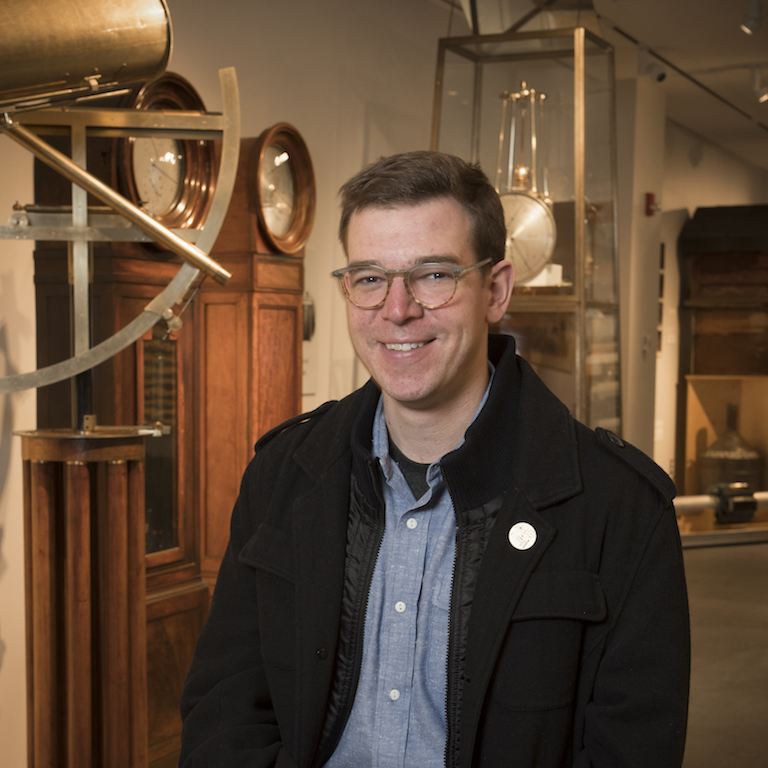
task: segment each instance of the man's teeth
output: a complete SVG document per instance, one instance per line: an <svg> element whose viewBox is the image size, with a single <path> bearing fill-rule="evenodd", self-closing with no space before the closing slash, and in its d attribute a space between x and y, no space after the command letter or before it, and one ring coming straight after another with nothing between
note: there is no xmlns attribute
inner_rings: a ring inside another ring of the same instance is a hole
<svg viewBox="0 0 768 768"><path fill-rule="evenodd" d="M397 351L408 351L424 346L424 342L420 342L416 343L387 343L386 345L387 349Z"/></svg>

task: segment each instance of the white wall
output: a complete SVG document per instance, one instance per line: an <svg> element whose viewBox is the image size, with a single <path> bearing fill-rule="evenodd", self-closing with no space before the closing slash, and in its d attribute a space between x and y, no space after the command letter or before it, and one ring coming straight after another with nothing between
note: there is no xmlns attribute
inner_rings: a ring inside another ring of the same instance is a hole
<svg viewBox="0 0 768 768"><path fill-rule="evenodd" d="M236 66L241 96L243 137L256 136L278 120L293 123L305 139L312 156L318 191L315 225L306 249L305 284L316 305L316 336L305 348L306 374L304 409L311 409L330 398L340 398L363 382L346 331L345 304L329 272L345 262L337 237L339 186L366 164L386 154L429 147L437 41L448 32L450 7L438 0L389 0L385 3L356 2L352 0L283 0L279 1L221 0L214 5L210 0L169 0L176 38L171 68L189 79L201 93L208 109L221 109L217 71L224 66ZM462 15L454 11L451 34L466 34L467 28Z"/></svg>
<svg viewBox="0 0 768 768"><path fill-rule="evenodd" d="M647 453L653 450L653 416L660 217L645 215L645 193L653 193L660 199L664 175L664 151L665 107L663 93L647 75L636 79L618 81L616 89L617 115L617 179L619 206L619 269L621 325L622 385L622 436Z"/></svg>
<svg viewBox="0 0 768 768"><path fill-rule="evenodd" d="M337 190L344 181L370 161L395 152L428 148L438 39L448 33L450 8L439 0L387 0L386 4L343 0L168 0L175 34L175 48L169 69L188 78L201 94L209 110L221 110L218 68L235 66L240 86L243 137L256 136L277 121L292 122L302 134L313 158L318 194L315 226L306 250L306 285L316 302L317 332L310 346L315 393L305 399L305 408L345 395L357 384L353 353L347 336L344 302L328 274L343 263L343 253L337 242ZM35 397L33 391L0 397L0 723L1 765L23 768L26 762L23 548L20 439L11 437L11 430L35 428ZM32 246L0 240L0 374L35 369L35 339ZM31 156L0 135L0 222L5 224L15 201L27 203L33 200ZM460 13L454 13L451 34L466 34L467 28Z"/></svg>
<svg viewBox="0 0 768 768"><path fill-rule="evenodd" d="M666 212L685 208L692 217L697 207L768 204L768 172L750 164L674 122L667 121L665 137L665 175L661 202Z"/></svg>

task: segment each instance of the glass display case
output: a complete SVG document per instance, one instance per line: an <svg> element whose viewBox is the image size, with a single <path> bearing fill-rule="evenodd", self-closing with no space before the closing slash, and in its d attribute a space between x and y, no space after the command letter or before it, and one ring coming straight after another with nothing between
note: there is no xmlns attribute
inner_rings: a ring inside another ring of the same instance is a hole
<svg viewBox="0 0 768 768"><path fill-rule="evenodd" d="M508 310L498 330L516 337L519 351L581 422L620 431L620 378L615 189L614 84L612 47L583 28L441 39L439 48L431 147L480 164L501 195L508 224L507 256L515 263L519 277Z"/></svg>
<svg viewBox="0 0 768 768"><path fill-rule="evenodd" d="M720 482L741 482L745 484L744 494L765 491L766 461L768 449L768 375L715 375L693 374L686 377L686 403L684 441L685 449L684 478L680 488L681 494L691 495L711 493L712 484ZM741 520L717 520L715 508L707 508L696 514L687 514L678 519L682 534L728 529L768 529L768 510L760 509Z"/></svg>

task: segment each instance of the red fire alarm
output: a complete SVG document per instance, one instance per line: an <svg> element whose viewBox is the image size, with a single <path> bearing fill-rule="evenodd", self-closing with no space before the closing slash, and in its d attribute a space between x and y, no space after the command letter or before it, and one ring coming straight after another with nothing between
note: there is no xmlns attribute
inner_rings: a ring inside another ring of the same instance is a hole
<svg viewBox="0 0 768 768"><path fill-rule="evenodd" d="M654 213L661 210L661 205L656 202L655 193L647 192L645 195L645 215L649 217L654 215Z"/></svg>

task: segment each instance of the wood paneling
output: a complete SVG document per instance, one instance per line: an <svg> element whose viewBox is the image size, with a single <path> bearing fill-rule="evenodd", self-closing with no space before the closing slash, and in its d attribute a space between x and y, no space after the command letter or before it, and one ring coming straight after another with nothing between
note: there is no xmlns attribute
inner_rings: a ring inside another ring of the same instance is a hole
<svg viewBox="0 0 768 768"><path fill-rule="evenodd" d="M143 442L141 438L115 439L101 437L75 439L39 432L22 435L22 453L28 493L26 533L29 671L29 767L58 766L65 768L139 768L146 765L146 602L144 586L143 501Z"/></svg>
<svg viewBox="0 0 768 768"><path fill-rule="evenodd" d="M229 519L249 453L248 407L250 383L248 368L249 356L248 299L244 293L210 292L200 296L199 361L200 391L200 460L199 473L200 491L204 512L201 516L201 569L205 577L214 579L228 541L229 529L222 521Z"/></svg>
<svg viewBox="0 0 768 768"><path fill-rule="evenodd" d="M148 596L147 617L148 723L149 759L152 766L164 765L164 760L170 758L173 765L180 747L181 720L179 710L180 693L193 656L195 645L207 613L208 597L208 587L202 582L188 590L162 593Z"/></svg>
<svg viewBox="0 0 768 768"><path fill-rule="evenodd" d="M200 558L202 575L212 590L229 537L229 522L243 473L252 455L254 442L268 430L300 412L303 266L301 261L248 253L248 264L239 259L240 254L219 254L223 263L238 262L252 275L268 274L271 286L285 286L281 289L230 292L207 284L200 295L198 328L199 348L198 372L200 393L198 415L200 442L198 477L202 506L200 518Z"/></svg>
<svg viewBox="0 0 768 768"><path fill-rule="evenodd" d="M254 338L258 340L253 349L254 388L256 395L253 400L255 431L257 437L294 415L298 412L298 403L300 399L301 335L301 296L256 293L253 298L253 308Z"/></svg>

